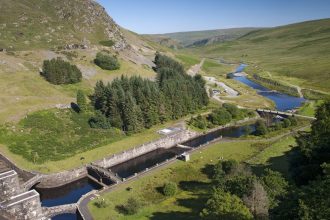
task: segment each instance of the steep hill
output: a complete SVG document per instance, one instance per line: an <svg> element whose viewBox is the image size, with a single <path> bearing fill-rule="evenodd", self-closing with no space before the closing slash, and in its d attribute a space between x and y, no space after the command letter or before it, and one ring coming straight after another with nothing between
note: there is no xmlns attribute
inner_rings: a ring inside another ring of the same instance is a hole
<svg viewBox="0 0 330 220"><path fill-rule="evenodd" d="M103 7L93 0L0 0L0 91L0 123L7 121L17 121L31 112L41 109L53 108L57 106L65 106L74 100L78 89L82 89L88 93L92 90L98 80L108 82L122 75L140 75L144 77L152 78L156 75L152 69L155 50L154 45L142 37L119 26L115 22L107 13ZM39 74L43 60L50 59L60 57L78 66L84 78L80 84L55 86L45 81ZM96 53L103 50L107 51L118 57L121 66L120 70L110 71L103 70L94 64Z"/></svg>
<svg viewBox="0 0 330 220"><path fill-rule="evenodd" d="M217 58L221 58L238 62L244 62L250 64L247 71L251 73L259 73L267 77L283 81L306 88L310 88L330 92L330 19L324 19L265 29L252 31L236 40L228 42L221 43L189 50L193 53L204 57Z"/></svg>
<svg viewBox="0 0 330 220"><path fill-rule="evenodd" d="M160 42L160 40L165 39L169 39L167 38L174 40L184 47L195 46L197 46L209 44L212 42L222 42L236 39L246 34L251 31L256 30L256 28L233 28L229 29L224 29L212 30L200 31L182 32L162 34L152 35L147 35L148 37L152 39L156 42Z"/></svg>
<svg viewBox="0 0 330 220"><path fill-rule="evenodd" d="M64 47L70 44L77 44L84 45L97 44L101 41L112 40L115 44L115 48L124 48L126 43L118 25L113 20L106 12L105 9L93 0L56 0L1 0L0 9L0 48L13 49L47 48L60 47Z"/></svg>

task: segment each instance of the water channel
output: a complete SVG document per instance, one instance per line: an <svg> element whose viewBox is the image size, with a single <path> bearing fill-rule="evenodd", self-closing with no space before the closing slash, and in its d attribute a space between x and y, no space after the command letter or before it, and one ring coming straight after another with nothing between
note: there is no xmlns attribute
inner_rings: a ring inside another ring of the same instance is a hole
<svg viewBox="0 0 330 220"><path fill-rule="evenodd" d="M239 77L234 77L232 78L243 83L249 86L257 91L259 95L261 95L267 98L272 100L275 104L276 105L276 109L280 111L285 111L294 109L299 107L306 101L304 98L296 97L281 93L276 91L272 91L261 85L252 81L246 77L244 76L237 76ZM246 67L246 64L242 64L237 67L235 73L243 72Z"/></svg>

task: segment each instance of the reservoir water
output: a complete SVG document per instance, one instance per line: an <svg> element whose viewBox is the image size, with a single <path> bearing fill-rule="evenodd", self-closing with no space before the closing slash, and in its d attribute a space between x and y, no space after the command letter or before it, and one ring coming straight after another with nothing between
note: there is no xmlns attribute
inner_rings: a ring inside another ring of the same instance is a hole
<svg viewBox="0 0 330 220"><path fill-rule="evenodd" d="M81 179L69 184L60 187L47 189L40 188L36 187L35 189L37 190L40 195L41 202L43 207L49 207L67 204L75 203L85 194L95 189L100 189L101 187L86 177L86 178Z"/></svg>
<svg viewBox="0 0 330 220"><path fill-rule="evenodd" d="M169 159L175 158L185 152L192 150L188 148L177 147L173 147L165 150L161 148L150 152L109 168L112 172L117 173L120 177L125 178L132 176L136 173L138 173L154 166L158 163L159 164ZM198 147L221 137L228 138L237 138L249 133L255 132L255 127L253 123L252 125L248 125L235 127L225 128L220 129L207 134L202 135L182 144L192 148Z"/></svg>
<svg viewBox="0 0 330 220"><path fill-rule="evenodd" d="M233 77L234 79L243 83L247 85L256 90L257 90L258 94L270 99L275 103L276 107L277 110L281 111L285 111L294 109L299 107L306 101L304 98L296 97L281 93L280 92L272 91L248 79L248 78L244 76L240 76L238 77ZM244 70L247 65L243 64L242 64L236 69L235 73L241 72Z"/></svg>

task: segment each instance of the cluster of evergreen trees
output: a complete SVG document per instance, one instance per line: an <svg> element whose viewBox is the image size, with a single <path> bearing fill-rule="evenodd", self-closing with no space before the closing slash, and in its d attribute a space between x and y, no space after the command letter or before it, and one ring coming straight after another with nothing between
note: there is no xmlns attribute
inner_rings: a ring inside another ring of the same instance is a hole
<svg viewBox="0 0 330 220"><path fill-rule="evenodd" d="M97 82L94 92L91 99L95 110L99 112L91 121L91 125L95 127L99 126L105 128L107 123L114 127L120 128L129 133L137 132L144 128L149 128L157 123L161 123L169 119L176 119L193 112L208 104L208 97L204 87L205 83L201 76L192 77L186 74L181 64L170 58L157 53L155 60L157 74L157 78L156 82L136 76L129 78L123 76L119 79L116 79L106 85L101 81Z"/></svg>
<svg viewBox="0 0 330 220"><path fill-rule="evenodd" d="M82 78L82 74L81 72L76 65L72 65L68 62L65 61L60 58L55 58L51 60L45 60L43 63L43 71L41 74L45 79L51 83L56 85L63 84L71 84L75 83L80 82Z"/></svg>

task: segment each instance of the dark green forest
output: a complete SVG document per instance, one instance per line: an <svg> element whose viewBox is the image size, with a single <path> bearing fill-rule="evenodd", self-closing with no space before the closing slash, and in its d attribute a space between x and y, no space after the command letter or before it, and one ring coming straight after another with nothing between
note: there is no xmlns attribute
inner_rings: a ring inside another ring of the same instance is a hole
<svg viewBox="0 0 330 220"><path fill-rule="evenodd" d="M91 102L96 112L95 116L91 118L90 123L92 127L106 128L111 127L119 128L129 133L133 133L171 119L177 119L191 113L195 112L208 104L209 99L205 89L205 83L201 76L197 75L193 77L186 74L182 65L176 61L157 52L155 59L155 70L157 73L156 81L152 81L148 79L144 79L138 76L128 77L122 76L105 85L102 81L97 82L93 93L91 97Z"/></svg>

